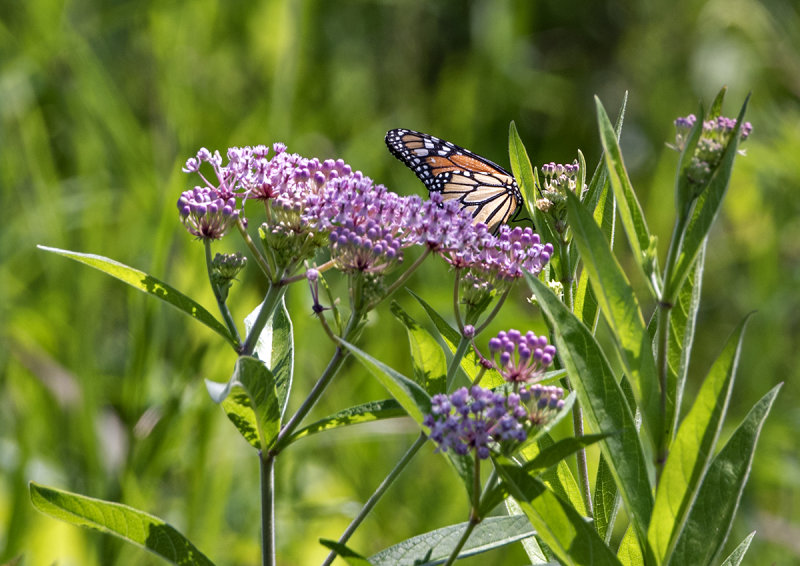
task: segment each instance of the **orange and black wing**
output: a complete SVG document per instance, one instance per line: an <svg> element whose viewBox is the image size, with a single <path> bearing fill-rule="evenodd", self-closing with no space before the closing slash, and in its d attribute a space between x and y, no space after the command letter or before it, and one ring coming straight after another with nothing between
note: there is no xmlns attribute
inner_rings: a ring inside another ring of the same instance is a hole
<svg viewBox="0 0 800 566"><path fill-rule="evenodd" d="M454 144L427 134L405 129L394 129L387 133L385 140L391 153L415 172L429 191L441 193L444 200L457 200L463 209L467 210L477 222L484 222L492 231L513 217L522 203L521 193L512 175L491 161Z"/></svg>

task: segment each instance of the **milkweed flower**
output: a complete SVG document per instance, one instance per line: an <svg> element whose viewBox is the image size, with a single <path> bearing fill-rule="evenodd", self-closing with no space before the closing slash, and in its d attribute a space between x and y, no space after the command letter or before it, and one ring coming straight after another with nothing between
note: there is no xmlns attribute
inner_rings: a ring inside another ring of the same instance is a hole
<svg viewBox="0 0 800 566"><path fill-rule="evenodd" d="M239 216L239 211L236 207L236 200L232 197L225 198L215 188L198 186L193 189L182 193L177 204L181 220L188 231L199 239L211 240L222 238Z"/></svg>
<svg viewBox="0 0 800 566"><path fill-rule="evenodd" d="M424 417L423 424L431 430L429 436L437 445L437 452L445 452L452 449L457 454L464 455L474 450L479 460L488 458L493 447L510 446L524 441L527 437L528 412L521 402L520 396L512 393L507 396L500 392L495 392L476 385L469 389L461 387L450 395L438 394L432 398L431 413Z"/></svg>
<svg viewBox="0 0 800 566"><path fill-rule="evenodd" d="M533 426L542 426L555 416L564 406L563 395L564 397L564 390L556 386L544 386L540 384L535 384L528 386L523 386L518 393L522 401L530 407L528 416Z"/></svg>
<svg viewBox="0 0 800 566"><path fill-rule="evenodd" d="M719 164L725 149L731 141L731 137L737 125L737 120L722 116L717 117L703 122L702 131L690 163L688 174L689 180L698 185L705 184ZM670 148L680 151L684 150L688 141L690 132L698 120L693 113L685 117L679 117L674 122L676 130L675 144L667 144ZM744 121L740 130L740 141L745 141L752 132L752 124ZM745 153L739 149L740 154Z"/></svg>
<svg viewBox="0 0 800 566"><path fill-rule="evenodd" d="M489 340L489 349L492 355L494 368L501 374L505 381L516 384L531 384L541 379L545 371L553 362L556 352L555 346L549 344L546 336L537 336L531 330L523 335L518 330L512 329L508 331L502 331Z"/></svg>

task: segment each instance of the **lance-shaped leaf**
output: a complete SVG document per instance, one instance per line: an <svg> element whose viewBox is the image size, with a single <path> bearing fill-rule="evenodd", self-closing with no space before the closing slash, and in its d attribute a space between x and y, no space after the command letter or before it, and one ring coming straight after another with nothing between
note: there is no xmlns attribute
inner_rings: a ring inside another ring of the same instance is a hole
<svg viewBox="0 0 800 566"><path fill-rule="evenodd" d="M332 540L324 539L319 539L319 542L324 546L334 551L341 557L344 562L350 566L370 566L373 564L361 555L344 544Z"/></svg>
<svg viewBox="0 0 800 566"><path fill-rule="evenodd" d="M406 540L379 552L369 558L369 562L374 566L391 566L402 565L431 566L442 563L451 555L467 526L466 522L441 528ZM534 531L529 521L523 516L488 517L476 526L459 554L459 558L480 554L524 539L533 535Z"/></svg>
<svg viewBox="0 0 800 566"><path fill-rule="evenodd" d="M554 330L558 355L566 367L582 408L592 430L614 433L599 444L602 452L618 486L627 511L635 527L638 539L646 543L646 535L652 510L651 479L654 475L651 462L646 457L634 421L632 412L602 350L586 326L577 319L552 292L546 285L534 277L526 278L551 326Z"/></svg>
<svg viewBox="0 0 800 566"><path fill-rule="evenodd" d="M667 362L668 364L666 409L667 423L667 434L671 435L677 425L693 343L696 322L700 301L705 255L705 246L703 246L689 276L685 282L670 313L670 330L668 338Z"/></svg>
<svg viewBox="0 0 800 566"><path fill-rule="evenodd" d="M420 385L431 395L446 392L446 384L447 364L444 353L436 340L427 329L422 327L400 307L399 303L392 301L391 311L397 319L405 326L408 335L415 381Z"/></svg>
<svg viewBox="0 0 800 566"><path fill-rule="evenodd" d="M755 534L755 530L748 535L726 559L722 562L721 566L739 566L745 555Z"/></svg>
<svg viewBox="0 0 800 566"><path fill-rule="evenodd" d="M687 519L689 510L699 487L700 480L710 461L721 429L732 389L746 323L745 319L729 339L723 351L709 372L687 416L681 425L663 470L657 492L648 538L659 563L663 563L670 552Z"/></svg>
<svg viewBox="0 0 800 566"><path fill-rule="evenodd" d="M315 422L294 432L286 441L287 445L301 438L332 429L381 420L406 416L406 412L395 399L379 401L374 401L352 407L338 412Z"/></svg>
<svg viewBox="0 0 800 566"><path fill-rule="evenodd" d="M675 267L669 281L664 282L665 289L664 293L665 299L671 300L687 276L720 209L721 204L728 187L740 139L740 134L744 116L749 99L749 95L737 117L737 124L731 135L730 141L725 149L719 164L713 172L707 185L695 202L691 217L683 233L682 243Z"/></svg>
<svg viewBox="0 0 800 566"><path fill-rule="evenodd" d="M632 383L638 404L644 419L645 427L653 446L657 446L660 432L659 387L651 341L637 299L629 282L611 250L608 242L591 215L574 195L567 194L568 217L585 269L588 273L592 288L605 318L612 330L618 351Z"/></svg>
<svg viewBox="0 0 800 566"><path fill-rule="evenodd" d="M695 501L690 510L688 520L679 536L674 550L667 563L675 566L683 564L711 564L720 552L730 531L751 467L757 441L766 418L782 384L778 384L754 406L720 452L713 460L703 479Z"/></svg>
<svg viewBox="0 0 800 566"><path fill-rule="evenodd" d="M173 527L157 517L119 503L105 501L47 487L31 482L29 486L32 503L40 511L54 518L82 527L86 527L110 534L147 550L174 564L184 566L214 566L212 562L185 537Z"/></svg>
<svg viewBox="0 0 800 566"><path fill-rule="evenodd" d="M607 434L596 434L562 439L544 448L532 459L524 463L522 467L527 473L537 476L546 470L561 463L567 458L578 451L598 442L608 436ZM507 494L502 483L485 492L481 499L480 515L484 516L490 512L506 498Z"/></svg>
<svg viewBox="0 0 800 566"><path fill-rule="evenodd" d="M294 364L294 351L292 322L285 304L285 296L282 296L273 313L258 337L254 351L254 355L265 364L274 377L276 392L279 399L281 418L285 412L292 383ZM245 318L245 327L248 335L256 320L260 311L264 306L263 302Z"/></svg>
<svg viewBox="0 0 800 566"><path fill-rule="evenodd" d="M613 475L602 453L599 459L595 483L593 516L595 523L595 527L599 535L609 544L613 530L613 526L619 508L620 498Z"/></svg>
<svg viewBox="0 0 800 566"><path fill-rule="evenodd" d="M238 347L236 341L225 326L220 322L200 304L162 281L146 273L105 257L93 254L82 253L42 246L36 246L40 249L61 255L85 264L109 275L125 283L138 290L146 293L164 301L180 310L225 338L234 348Z"/></svg>
<svg viewBox="0 0 800 566"><path fill-rule="evenodd" d="M214 401L221 405L226 414L248 443L258 450L265 450L271 447L279 431L280 425L280 405L274 376L258 358L243 356L237 360L233 376L226 385L206 380L206 385L210 395Z"/></svg>
<svg viewBox="0 0 800 566"><path fill-rule="evenodd" d="M455 352L459 343L461 338L459 333L446 322L436 310L423 299L412 291L407 291L418 301L434 324L441 337L448 347L452 354ZM481 366L477 357L473 351L469 350L461 361L461 367L472 382L481 370ZM496 383L482 383L482 385L490 387L496 385Z"/></svg>
<svg viewBox="0 0 800 566"><path fill-rule="evenodd" d="M611 550L600 538L592 525L569 504L549 490L542 482L514 464L498 461L496 468L507 490L516 500L536 530L538 536L551 550L563 564L572 565L584 564L617 566L620 564Z"/></svg>
<svg viewBox="0 0 800 566"><path fill-rule="evenodd" d="M533 223L544 242L557 242L558 238L550 220L535 205L537 198L537 183L536 174L532 166L526 150L513 121L509 125L509 154L512 173L516 180L523 196L524 204Z"/></svg>
<svg viewBox="0 0 800 566"><path fill-rule="evenodd" d="M652 282L655 272L655 261L650 252L651 238L642 209L637 199L626 170L615 130L599 98L595 97L599 130L609 177L615 196L623 228L626 234L636 260L645 275L648 282Z"/></svg>

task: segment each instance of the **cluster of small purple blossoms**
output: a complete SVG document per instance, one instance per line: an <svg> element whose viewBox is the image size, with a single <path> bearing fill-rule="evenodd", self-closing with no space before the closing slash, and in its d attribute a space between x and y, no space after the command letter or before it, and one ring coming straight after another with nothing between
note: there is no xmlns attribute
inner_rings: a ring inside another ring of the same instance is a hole
<svg viewBox="0 0 800 566"><path fill-rule="evenodd" d="M563 397L564 393L563 389L556 386L544 386L540 384L534 384L530 386L525 386L520 389L519 394L522 401L531 407L529 415L531 422L534 426L541 426L548 422L554 415L564 407Z"/></svg>
<svg viewBox="0 0 800 566"><path fill-rule="evenodd" d="M552 364L556 351L555 347L549 344L546 336L537 336L531 330L523 335L517 330L513 329L499 332L497 336L489 339L489 348L494 360L494 366L506 381L517 384L529 384L540 380L548 366Z"/></svg>
<svg viewBox="0 0 800 566"><path fill-rule="evenodd" d="M737 125L737 120L721 116L719 116L711 120L703 121L702 132L690 164L688 175L693 182L700 184L706 182L718 165L724 151L730 141L731 136ZM680 117L675 120L676 134L675 145L667 144L672 148L682 152L685 148L690 132L697 120L695 115L691 114L685 117ZM746 140L752 131L752 126L750 122L744 122L740 130L740 141ZM740 149L738 153L743 153Z"/></svg>
<svg viewBox="0 0 800 566"><path fill-rule="evenodd" d="M474 450L479 459L487 459L490 454L490 447L494 444L517 444L527 439L528 412L521 402L521 396L514 393L506 395L474 385L471 389L460 388L450 395L438 394L432 398L431 414L426 415L422 424L430 429L429 437L438 444L437 451L445 452L451 449L457 454L464 455Z"/></svg>
<svg viewBox="0 0 800 566"><path fill-rule="evenodd" d="M496 235L488 234L468 240L469 244L442 254L448 262L457 267L465 269L462 281L463 301L468 304L479 304L484 295L495 290L502 291L526 273L537 274L543 269L553 253L552 243L541 244L540 237L529 227L522 228L518 226L513 228L506 225L501 225Z"/></svg>
<svg viewBox="0 0 800 566"><path fill-rule="evenodd" d="M375 272L386 271L395 263L402 261L402 253L399 240L393 236L391 228L384 227L371 219L362 224L355 224L353 219L347 219L342 224L334 226L331 230L329 236L332 257L340 269L345 272Z"/></svg>
<svg viewBox="0 0 800 566"><path fill-rule="evenodd" d="M198 238L207 240L218 239L222 237L239 216L239 211L236 207L236 200L233 196L225 198L217 191L212 188L199 186L182 193L177 203L181 220L188 231Z"/></svg>

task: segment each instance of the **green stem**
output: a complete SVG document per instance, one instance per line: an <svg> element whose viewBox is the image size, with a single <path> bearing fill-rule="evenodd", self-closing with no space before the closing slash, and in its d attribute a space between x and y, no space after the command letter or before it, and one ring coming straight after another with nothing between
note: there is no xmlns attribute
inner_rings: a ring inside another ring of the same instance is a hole
<svg viewBox="0 0 800 566"><path fill-rule="evenodd" d="M245 342L241 349L241 355L251 355L255 349L259 337L264 327L276 309L285 293L287 287L271 283L268 289L258 315L246 338Z"/></svg>
<svg viewBox="0 0 800 566"><path fill-rule="evenodd" d="M237 348L241 345L241 339L234 321L225 300L222 296L218 287L213 280L213 274L211 252L210 241L205 238L204 243L206 264L210 284L220 311L227 327L232 335L235 339Z"/></svg>
<svg viewBox="0 0 800 566"><path fill-rule="evenodd" d="M460 367L460 363L464 356L470 344L470 340L462 335L458 345L448 368L446 379L446 390L451 391L452 387L451 387L458 369Z"/></svg>
<svg viewBox="0 0 800 566"><path fill-rule="evenodd" d="M393 282L386 290L385 294L379 299L369 306L368 310L371 310L377 306L381 301L390 296L401 286L403 285L422 263L431 252L431 248L426 248L425 250L410 267Z"/></svg>
<svg viewBox="0 0 800 566"><path fill-rule="evenodd" d="M267 278L271 281L273 278L272 270L260 250L255 245L240 218L237 221L237 227L242 237L256 262L259 266Z"/></svg>
<svg viewBox="0 0 800 566"><path fill-rule="evenodd" d="M510 292L512 286L509 286L503 293L493 309L486 318L482 324L475 329L474 336L478 336L486 328L499 312Z"/></svg>
<svg viewBox="0 0 800 566"><path fill-rule="evenodd" d="M465 530L457 544L453 550L444 566L449 566L453 564L470 536L475 527L482 520L479 514L480 504L480 460L476 454L474 459L473 484L473 489L470 516Z"/></svg>
<svg viewBox="0 0 800 566"><path fill-rule="evenodd" d="M584 449L579 449L576 454L579 481L586 511L588 517L593 517L593 506L586 453ZM572 412L574 434L577 439L584 435L584 430L582 410L576 402ZM567 386L571 391L572 388L567 377Z"/></svg>
<svg viewBox="0 0 800 566"><path fill-rule="evenodd" d="M358 515L356 516L338 540L339 544L345 544L378 502L384 494L414 457L427 440L427 437L422 432L413 445L412 445L378 487L362 508ZM321 566L329 566L333 561L337 555L336 551L332 551Z"/></svg>
<svg viewBox="0 0 800 566"><path fill-rule="evenodd" d="M343 346L338 345L332 357L323 373L299 408L281 430L276 439L270 454L276 455L281 451L287 441L305 417L312 409L333 378L341 367L347 357L348 352ZM359 311L354 311L349 322L344 334L343 340L347 341L350 336L356 329L361 315Z"/></svg>
<svg viewBox="0 0 800 566"><path fill-rule="evenodd" d="M274 496L274 456L263 452L259 450L259 454L261 473L261 495L262 517L262 562L263 566L274 566L276 562L275 537Z"/></svg>

